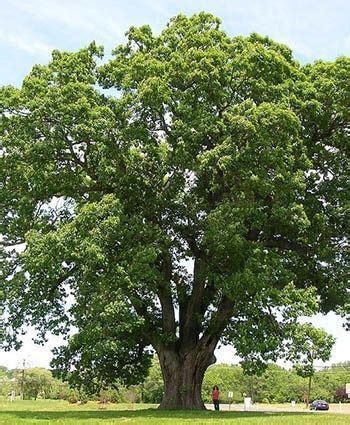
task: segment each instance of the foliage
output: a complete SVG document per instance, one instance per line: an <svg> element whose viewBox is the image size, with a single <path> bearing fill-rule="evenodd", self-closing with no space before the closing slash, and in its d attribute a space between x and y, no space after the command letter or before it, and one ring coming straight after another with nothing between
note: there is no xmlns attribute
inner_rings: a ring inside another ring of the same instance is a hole
<svg viewBox="0 0 350 425"><path fill-rule="evenodd" d="M78 331L69 338L69 346L57 349L53 364L60 375L92 393L119 380L126 385L143 381L151 362L152 348L158 353L164 373L169 365L180 371L174 383L175 373L163 374L167 382L165 396L175 387L178 392L173 406L193 407L182 390L187 378L193 386L201 381L219 341L234 344L246 370L254 374L262 371L267 362L283 356L298 316L333 310L345 315L347 308L347 231L349 182L347 157L349 152L349 58L301 66L294 60L290 48L258 35L231 38L221 29L219 18L203 13L191 17L175 16L158 36L147 26L130 28L125 44L116 47L111 59L102 64L103 50L94 43L76 53L53 51L50 64L34 66L20 88L6 86L0 90L1 188L0 228L3 266L5 347L19 347L18 334L29 323L38 329L38 339L44 341L46 332L68 334L72 327Z"/></svg>
<svg viewBox="0 0 350 425"><path fill-rule="evenodd" d="M123 401L124 401L120 392L115 389L109 388L107 389L101 390L97 398L100 403L119 403Z"/></svg>
<svg viewBox="0 0 350 425"><path fill-rule="evenodd" d="M324 330L315 328L309 323L302 324L297 324L293 333L292 340L289 347L288 359L292 361L298 375L309 378L308 388L305 399L307 406L310 399L312 379L315 373L314 362L317 360L327 361L330 357L332 348L335 342L335 338L331 335L328 335ZM317 394L320 399L324 398L322 392Z"/></svg>
<svg viewBox="0 0 350 425"><path fill-rule="evenodd" d="M142 390L143 402L148 403L160 403L162 399L164 390L163 381L161 370L157 357L155 356L152 360L152 365L146 378L142 386Z"/></svg>
<svg viewBox="0 0 350 425"><path fill-rule="evenodd" d="M346 391L346 387L344 385L343 387L339 387L335 392L334 399L335 401L344 402L348 401L349 399L349 397Z"/></svg>
<svg viewBox="0 0 350 425"><path fill-rule="evenodd" d="M221 402L228 402L228 391L234 392L232 402L237 403L242 402L243 394L245 388L242 388L243 376L242 368L237 366L233 367L228 365L217 365L209 367L205 375L202 390L202 397L205 402L210 403L212 402L211 395L212 389L214 385L218 385L221 395Z"/></svg>
<svg viewBox="0 0 350 425"><path fill-rule="evenodd" d="M75 389L71 389L68 394L66 399L70 404L74 404L78 403L81 404L85 404L88 402L89 398L87 394L83 391L81 390L79 391Z"/></svg>
<svg viewBox="0 0 350 425"><path fill-rule="evenodd" d="M294 363L296 371L300 376L307 377L313 376L315 372L314 364L315 360L328 361L331 355L332 348L335 342L335 338L321 329L314 328L310 323L306 323L302 324L298 324L293 333L293 338L290 344L288 359Z"/></svg>
<svg viewBox="0 0 350 425"><path fill-rule="evenodd" d="M80 390L79 393L79 400L80 404L86 404L88 402L89 398L88 396L84 391Z"/></svg>
<svg viewBox="0 0 350 425"><path fill-rule="evenodd" d="M74 390L71 390L69 394L68 395L67 401L72 404L74 404L78 402L78 391Z"/></svg>
<svg viewBox="0 0 350 425"><path fill-rule="evenodd" d="M52 380L50 393L48 398L53 399L62 399L67 400L70 392L70 390L69 386L67 382L63 382L62 380L53 378Z"/></svg>

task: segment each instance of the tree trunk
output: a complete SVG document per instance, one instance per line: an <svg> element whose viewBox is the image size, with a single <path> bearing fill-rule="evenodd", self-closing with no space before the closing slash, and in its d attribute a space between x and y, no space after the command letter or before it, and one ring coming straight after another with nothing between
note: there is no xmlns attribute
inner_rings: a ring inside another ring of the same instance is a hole
<svg viewBox="0 0 350 425"><path fill-rule="evenodd" d="M197 347L189 351L181 354L175 350L165 349L160 350L158 354L164 382L164 394L160 409L194 409L203 410L205 407L201 397L201 389L205 371L211 363L215 363L216 359L213 353L214 348L210 347L201 348Z"/></svg>
<svg viewBox="0 0 350 425"><path fill-rule="evenodd" d="M308 388L306 402L306 408L308 408L310 402L311 388L312 377L310 374L308 381Z"/></svg>

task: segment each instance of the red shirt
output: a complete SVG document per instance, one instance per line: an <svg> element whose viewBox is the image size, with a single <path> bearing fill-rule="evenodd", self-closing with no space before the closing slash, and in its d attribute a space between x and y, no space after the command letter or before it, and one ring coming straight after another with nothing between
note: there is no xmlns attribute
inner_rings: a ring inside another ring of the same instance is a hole
<svg viewBox="0 0 350 425"><path fill-rule="evenodd" d="M212 400L216 400L215 401L219 400L219 396L220 394L219 390L216 390L216 389L212 391Z"/></svg>

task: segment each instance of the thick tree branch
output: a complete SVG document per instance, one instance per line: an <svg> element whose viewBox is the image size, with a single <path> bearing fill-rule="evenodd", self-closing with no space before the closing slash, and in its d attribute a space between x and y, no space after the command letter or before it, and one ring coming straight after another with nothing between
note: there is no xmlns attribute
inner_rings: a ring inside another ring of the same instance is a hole
<svg viewBox="0 0 350 425"><path fill-rule="evenodd" d="M230 298L225 295L224 294L218 307L216 313L214 313L209 323L200 340L200 344L209 345L214 341L218 342L222 333L228 324L229 320L233 316L234 312L234 302Z"/></svg>
<svg viewBox="0 0 350 425"><path fill-rule="evenodd" d="M147 305L138 294L134 291L129 291L126 295L138 316L144 320L144 327L143 329L145 338L155 347L159 344L159 330L160 326L157 326L156 320L156 316L154 315L151 316L147 310Z"/></svg>
<svg viewBox="0 0 350 425"><path fill-rule="evenodd" d="M180 326L180 335L181 343L188 346L196 343L199 336L202 316L202 307L206 277L206 265L204 259L200 258L195 258L194 264L193 281L193 288L186 308L183 312L185 318L181 318L180 322L183 326Z"/></svg>
<svg viewBox="0 0 350 425"><path fill-rule="evenodd" d="M161 267L162 275L162 279L158 286L158 294L162 309L163 331L167 333L175 335L176 331L176 324L174 307L170 285L172 278L172 264L170 255L168 252L164 252L162 256L162 262Z"/></svg>
<svg viewBox="0 0 350 425"><path fill-rule="evenodd" d="M302 253L306 253L310 251L310 247L307 245L300 244L281 237L276 237L268 240L262 241L263 245L266 247L271 248L275 248L283 250L288 250L297 252Z"/></svg>
<svg viewBox="0 0 350 425"><path fill-rule="evenodd" d="M47 299L50 300L52 297L55 291L68 279L73 276L73 273L78 269L78 265L74 265L55 281L53 285L50 289L48 293Z"/></svg>

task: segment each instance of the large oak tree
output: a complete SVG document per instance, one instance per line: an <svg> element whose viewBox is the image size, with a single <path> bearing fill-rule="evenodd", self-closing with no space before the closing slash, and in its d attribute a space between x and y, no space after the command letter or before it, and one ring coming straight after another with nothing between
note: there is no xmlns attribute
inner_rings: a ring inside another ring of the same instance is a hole
<svg viewBox="0 0 350 425"><path fill-rule="evenodd" d="M346 262L346 207L349 164L349 86L350 62L348 58L302 66L293 59L290 48L258 35L231 38L220 27L219 19L203 13L190 17L176 16L158 36L147 26L129 29L126 43L115 48L111 60L102 60L102 49L93 44L75 53L54 51L49 65L35 65L20 88L4 87L0 90L1 178L1 210L5 343L9 347L18 345L18 334L25 324L35 325L41 340L47 331L67 334L68 346L57 349L54 364L63 373L71 371L70 378L95 387L116 379L129 383L142 379L149 365L153 349L158 354L165 385L163 408L203 408L200 390L205 369L215 361L214 351L219 343L232 343L249 371L282 354L299 315L336 310L344 313L347 293Z"/></svg>

